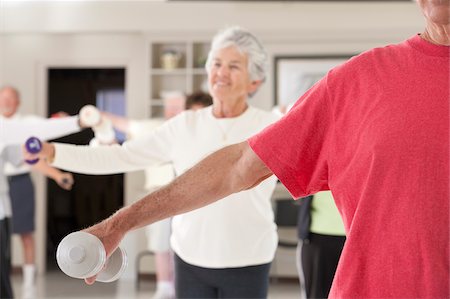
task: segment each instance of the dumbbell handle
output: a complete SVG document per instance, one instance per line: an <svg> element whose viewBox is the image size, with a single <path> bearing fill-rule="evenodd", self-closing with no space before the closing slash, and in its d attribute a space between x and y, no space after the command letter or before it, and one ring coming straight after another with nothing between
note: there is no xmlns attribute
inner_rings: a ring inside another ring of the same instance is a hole
<svg viewBox="0 0 450 299"><path fill-rule="evenodd" d="M36 154L40 152L42 149L42 142L36 137L31 137L27 139L25 143L25 147L28 152L32 154ZM36 164L39 160L39 158L31 160L24 160L29 164Z"/></svg>

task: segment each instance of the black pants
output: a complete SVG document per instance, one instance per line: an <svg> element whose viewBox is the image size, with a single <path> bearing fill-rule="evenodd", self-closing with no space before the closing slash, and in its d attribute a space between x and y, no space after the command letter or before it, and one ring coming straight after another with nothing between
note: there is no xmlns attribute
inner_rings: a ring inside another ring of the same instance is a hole
<svg viewBox="0 0 450 299"><path fill-rule="evenodd" d="M35 196L34 187L29 172L24 174L16 175L8 177L9 187L9 192L11 201L12 213L13 215L11 225L13 234L22 234L35 232Z"/></svg>
<svg viewBox="0 0 450 299"><path fill-rule="evenodd" d="M10 218L5 218L0 221L0 298L13 298L13 293L11 285L10 277L11 267L11 243Z"/></svg>
<svg viewBox="0 0 450 299"><path fill-rule="evenodd" d="M213 269L194 266L185 262L175 254L175 276L176 294L177 298L266 298L268 289L270 263L261 265L236 268Z"/></svg>
<svg viewBox="0 0 450 299"><path fill-rule="evenodd" d="M304 281L307 298L327 298L329 293L340 256L345 242L345 236L332 236L316 234L311 233L309 236L309 242L304 240L301 251L302 261L302 266L305 282Z"/></svg>

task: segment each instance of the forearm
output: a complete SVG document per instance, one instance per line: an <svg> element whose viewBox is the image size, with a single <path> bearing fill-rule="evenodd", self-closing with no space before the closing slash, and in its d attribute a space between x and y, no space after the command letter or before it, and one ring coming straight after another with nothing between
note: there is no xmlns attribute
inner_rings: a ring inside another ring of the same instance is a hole
<svg viewBox="0 0 450 299"><path fill-rule="evenodd" d="M230 194L254 187L263 180L272 175L270 171L251 149L247 142L238 144L227 147L210 155L195 166L166 186L148 195L130 206L121 209L113 215L100 223L85 230L85 231L98 237L102 242L108 255L115 250L127 232L175 215L188 212L212 203ZM95 277L90 277L85 281L90 285L95 281Z"/></svg>
<svg viewBox="0 0 450 299"><path fill-rule="evenodd" d="M32 167L32 169L37 171L46 176L54 180L56 180L59 174L60 176L61 172L61 171L49 165L44 161L43 160L39 160L38 163L34 164Z"/></svg>
<svg viewBox="0 0 450 299"><path fill-rule="evenodd" d="M84 146L78 146L66 144L53 143L54 149L54 158L51 165L72 172L96 175L113 174L140 170L150 163L150 162L140 158L139 156L118 145L94 147Z"/></svg>
<svg viewBox="0 0 450 299"><path fill-rule="evenodd" d="M144 226L159 220L190 211L210 204L233 193L248 189L258 184L272 174L252 151L246 142L227 147L209 156L168 185L152 193L130 206L120 210L106 222L112 229L117 229L124 233Z"/></svg>

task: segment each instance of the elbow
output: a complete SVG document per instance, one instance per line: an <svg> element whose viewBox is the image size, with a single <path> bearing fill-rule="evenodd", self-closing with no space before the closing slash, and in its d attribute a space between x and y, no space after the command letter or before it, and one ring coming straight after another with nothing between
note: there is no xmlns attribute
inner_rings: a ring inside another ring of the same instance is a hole
<svg viewBox="0 0 450 299"><path fill-rule="evenodd" d="M239 154L237 155L236 168L235 172L237 180L236 184L238 185L235 187L242 191L250 189L258 185L263 181L272 175L272 173L261 160L252 149L247 142L239 143Z"/></svg>

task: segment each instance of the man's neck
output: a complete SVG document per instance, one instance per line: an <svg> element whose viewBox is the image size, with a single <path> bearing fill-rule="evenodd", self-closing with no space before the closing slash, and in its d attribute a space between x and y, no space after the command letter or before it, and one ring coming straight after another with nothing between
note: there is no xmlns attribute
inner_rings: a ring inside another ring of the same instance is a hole
<svg viewBox="0 0 450 299"><path fill-rule="evenodd" d="M450 44L450 25L444 25L428 24L421 36L424 40L426 40L431 43L438 45L442 45L449 46Z"/></svg>

